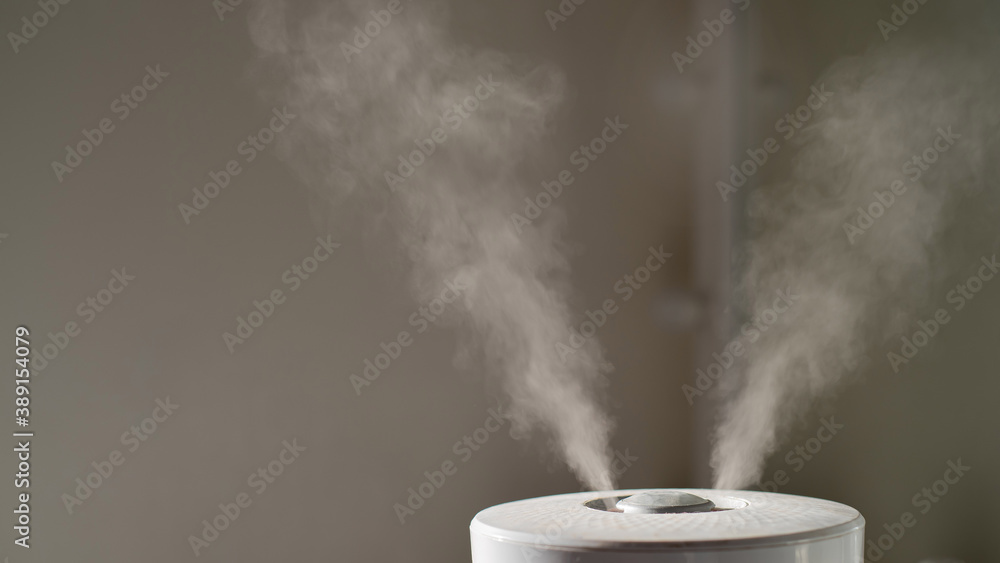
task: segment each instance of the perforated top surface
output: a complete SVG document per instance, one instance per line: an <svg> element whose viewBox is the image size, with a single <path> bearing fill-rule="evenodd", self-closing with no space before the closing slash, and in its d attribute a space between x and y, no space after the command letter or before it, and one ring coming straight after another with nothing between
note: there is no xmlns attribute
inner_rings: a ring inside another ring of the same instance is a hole
<svg viewBox="0 0 1000 563"><path fill-rule="evenodd" d="M742 506L709 512L670 514L630 514L588 508L585 503L599 498L622 497L649 491L639 490L576 493L530 499L499 505L480 512L471 523L472 532L498 540L554 547L625 547L661 549L670 545L687 548L701 544L712 547L757 545L796 542L840 535L865 525L858 510L836 502L791 495L764 492L697 489L671 489L693 494L710 500L721 508Z"/></svg>

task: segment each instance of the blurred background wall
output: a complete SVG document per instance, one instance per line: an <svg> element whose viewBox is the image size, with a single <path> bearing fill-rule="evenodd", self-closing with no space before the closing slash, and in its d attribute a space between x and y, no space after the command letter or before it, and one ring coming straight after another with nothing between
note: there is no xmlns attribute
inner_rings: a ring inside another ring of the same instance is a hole
<svg viewBox="0 0 1000 563"><path fill-rule="evenodd" d="M2 52L3 203L0 207L0 314L8 330L21 323L32 328L36 349L54 339L66 344L33 380L33 531L31 552L6 544L1 553L13 561L314 561L468 561L467 523L479 509L509 500L578 490L579 485L542 443L513 440L504 426L466 460L453 445L483 427L491 409L504 401L496 382L454 366L455 333L445 325L426 331L360 397L348 378L402 329L420 305L411 300L387 238L319 220L296 176L265 147L202 212L185 220L177 208L238 154L239 144L270 121L272 107L256 92L244 2L219 17L212 2L70 2L25 44ZM598 333L615 368L608 385L608 407L618 420L613 446L627 461L618 482L623 487L708 486L705 446L713 412L709 400L690 405L680 389L725 341L728 320L738 315L727 303L729 251L743 233L741 199L724 206L705 179L759 139L780 115L800 104L825 66L883 40L875 22L891 13L891 2L753 1L735 31L682 75L671 58L705 16L730 4L633 0L585 3L553 30L545 14L557 1L452 2L452 32L467 43L554 63L566 71L572 92L551 140L552 160L537 164L537 184L567 167L570 153L600 133L604 119L620 116L630 127L559 200L569 216L575 307L582 313L612 296L614 283L643 263L651 245L674 255ZM846 427L796 472L780 452L765 475L784 469L791 477L780 491L835 499L861 509L875 537L912 506L910 498L942 475L949 460L959 459L974 468L884 556L887 562L951 555L969 562L997 560L998 449L993 348L998 293L988 286L969 309L898 375L879 354L842 396L823 405L788 443L789 449L815 435L825 415ZM283 272L313 253L317 238L329 235L342 245L232 354L221 337L282 283ZM50 164L107 117L116 127L60 182ZM197 558L188 540L243 492L253 501ZM403 524L393 508L450 460L459 470ZM125 460L69 513L65 498L117 449ZM111 103L142 81L149 65L167 75L123 120ZM120 438L168 399L179 406L132 452ZM295 441L303 450L260 494L247 480ZM102 311L82 315L77 307L106 287L117 271L135 277ZM0 6L2 30L17 32L39 6L19 0ZM949 25L931 0L900 33L917 35ZM684 323L666 312L702 300L701 323ZM991 248L968 249L969 269ZM67 322L77 322L79 334L63 340ZM3 385L3 405L11 404L12 386ZM759 180L780 174L782 160Z"/></svg>

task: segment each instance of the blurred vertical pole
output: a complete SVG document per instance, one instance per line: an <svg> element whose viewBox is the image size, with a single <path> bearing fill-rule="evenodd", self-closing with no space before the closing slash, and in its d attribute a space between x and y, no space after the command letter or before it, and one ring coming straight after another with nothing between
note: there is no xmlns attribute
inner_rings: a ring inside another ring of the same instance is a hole
<svg viewBox="0 0 1000 563"><path fill-rule="evenodd" d="M734 284L732 263L734 236L739 230L738 222L742 219L746 185L724 200L715 183L728 179L730 166L740 161L739 155L745 150L748 74L749 21L754 11L759 8L754 0L742 5L732 0L701 0L692 3L692 37L707 29L705 21L719 20L723 10L730 10L736 17L689 67L701 87L701 101L696 110L698 114L694 151L694 289L706 299L708 306L704 321L697 330L694 358L696 369L705 370L714 360L712 353L721 353L732 336L734 309L730 306ZM712 479L710 466L711 441L717 406L706 394L694 402L692 470L697 486L710 486ZM731 377L732 373L728 371L723 377Z"/></svg>

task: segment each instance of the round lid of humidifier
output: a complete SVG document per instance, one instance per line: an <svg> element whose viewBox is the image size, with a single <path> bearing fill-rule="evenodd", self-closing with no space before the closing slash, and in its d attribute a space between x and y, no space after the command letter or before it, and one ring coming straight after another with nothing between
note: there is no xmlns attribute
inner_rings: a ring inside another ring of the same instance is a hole
<svg viewBox="0 0 1000 563"><path fill-rule="evenodd" d="M659 489L577 493L530 499L499 505L480 512L471 523L472 538L528 545L542 546L546 549L585 550L695 551L706 548L731 550L745 547L796 544L863 532L864 520L857 510L835 502L791 495L749 491L694 489L660 490Z"/></svg>

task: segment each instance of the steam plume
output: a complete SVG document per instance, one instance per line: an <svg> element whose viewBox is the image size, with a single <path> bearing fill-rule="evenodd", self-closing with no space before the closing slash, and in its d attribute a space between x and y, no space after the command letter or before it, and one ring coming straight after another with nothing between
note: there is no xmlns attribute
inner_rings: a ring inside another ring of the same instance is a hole
<svg viewBox="0 0 1000 563"><path fill-rule="evenodd" d="M415 296L423 302L439 295L447 283L462 279L466 285L459 314L470 344L488 368L501 376L512 403L509 410L516 431L540 430L550 437L569 466L587 486L596 489L613 489L608 442L612 424L596 400L605 367L598 344L590 342L562 362L554 345L570 340L571 322L564 283L568 265L558 243L560 216L556 210L519 235L508 220L526 196L534 196L518 179L519 166L540 150L549 117L561 100L564 87L562 75L549 67L521 68L497 52L476 51L453 43L446 33L443 14L431 3L402 2L402 11L364 37L357 35L379 12L384 23L387 3L352 0L328 4L321 11L302 16L289 3L267 0L254 5L250 31L270 70L282 74L279 97L298 118L289 134L282 133L286 157L313 188L336 207L358 210L383 228L393 230L412 263L411 278ZM399 167L408 156L414 172L403 178ZM446 133L446 141L427 144L438 127ZM453 108L478 92L482 96L459 112ZM425 148L423 158L416 157L419 139Z"/></svg>
<svg viewBox="0 0 1000 563"><path fill-rule="evenodd" d="M771 305L777 290L788 288L801 297L758 342L748 347L746 369L726 390L728 397L716 435L712 461L718 488L742 488L760 479L766 457L774 452L791 422L801 417L817 397L833 391L867 351L867 346L912 330L935 282L944 277L947 257L942 241L960 197L983 190L995 177L984 173L997 154L997 125L1000 120L1000 80L995 63L997 51L995 43L973 42L912 46L897 36L889 46L836 64L818 81L835 95L802 132L787 182L760 190L749 208L756 231L747 249L743 288L750 314L758 314ZM940 131L949 129L960 138L916 179L903 166L932 146ZM887 194L896 179L908 186L861 235L844 224L858 225L859 207L867 210L877 200L876 190Z"/></svg>

